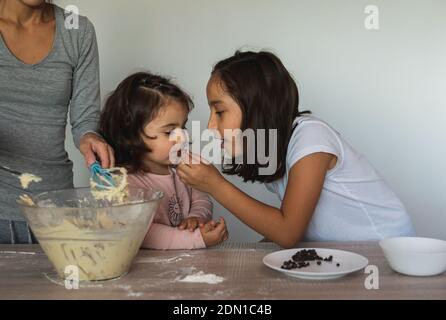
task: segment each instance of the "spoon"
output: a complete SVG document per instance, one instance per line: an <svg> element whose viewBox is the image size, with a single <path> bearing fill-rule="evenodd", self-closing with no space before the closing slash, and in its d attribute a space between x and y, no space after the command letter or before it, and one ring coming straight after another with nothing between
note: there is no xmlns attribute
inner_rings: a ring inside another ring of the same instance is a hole
<svg viewBox="0 0 446 320"><path fill-rule="evenodd" d="M13 175L20 176L22 175L22 173L11 169L7 167L3 166L0 165L0 170L6 171L7 172Z"/></svg>

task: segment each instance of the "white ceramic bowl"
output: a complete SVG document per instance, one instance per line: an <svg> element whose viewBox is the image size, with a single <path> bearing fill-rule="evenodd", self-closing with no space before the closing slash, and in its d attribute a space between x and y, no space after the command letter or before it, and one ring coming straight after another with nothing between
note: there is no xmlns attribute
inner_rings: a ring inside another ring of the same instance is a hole
<svg viewBox="0 0 446 320"><path fill-rule="evenodd" d="M379 244L383 251L388 263L393 270L402 274L413 276L431 276L438 275L446 271L446 241L436 239L413 237L399 237L397 238L392 238L380 241Z"/></svg>

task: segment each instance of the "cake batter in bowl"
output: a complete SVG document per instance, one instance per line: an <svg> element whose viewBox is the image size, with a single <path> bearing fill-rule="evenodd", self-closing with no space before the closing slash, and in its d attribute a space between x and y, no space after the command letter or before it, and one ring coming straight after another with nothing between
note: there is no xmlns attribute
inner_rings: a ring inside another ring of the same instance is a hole
<svg viewBox="0 0 446 320"><path fill-rule="evenodd" d="M163 196L162 192L147 189L129 188L126 197L118 201L98 200L92 195L90 188L81 188L48 192L30 197L31 201L18 201L19 206L41 246L61 278L70 275L65 273L67 266L70 270L77 266L80 281L90 281L105 280L119 277L129 272L131 265L152 222L160 201Z"/></svg>

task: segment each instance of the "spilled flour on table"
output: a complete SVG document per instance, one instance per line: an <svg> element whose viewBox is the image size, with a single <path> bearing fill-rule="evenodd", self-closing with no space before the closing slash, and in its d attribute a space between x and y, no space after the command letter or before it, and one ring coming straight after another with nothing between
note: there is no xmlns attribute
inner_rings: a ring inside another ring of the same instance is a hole
<svg viewBox="0 0 446 320"><path fill-rule="evenodd" d="M129 297L141 297L143 294L144 293L138 292L130 292L126 295Z"/></svg>
<svg viewBox="0 0 446 320"><path fill-rule="evenodd" d="M202 271L197 272L197 273L185 276L184 278L179 277L174 280L175 282L194 283L198 283L217 284L223 282L225 279L222 277L218 276L214 274L206 274Z"/></svg>
<svg viewBox="0 0 446 320"><path fill-rule="evenodd" d="M42 273L44 277L52 283L57 285L65 287L65 280L60 278L57 274L54 274ZM81 281L80 283L79 281L79 287L82 288L101 288L104 286L101 284L95 284L92 282L86 282Z"/></svg>
<svg viewBox="0 0 446 320"><path fill-rule="evenodd" d="M14 254L29 255L34 255L37 253L35 252L25 252L9 251L0 251L0 254Z"/></svg>
<svg viewBox="0 0 446 320"><path fill-rule="evenodd" d="M118 288L123 290L127 293L127 297L140 297L144 294L141 292L134 292L131 285L116 285L113 287Z"/></svg>
<svg viewBox="0 0 446 320"><path fill-rule="evenodd" d="M182 260L183 258L188 257L192 257L192 255L188 254L180 254L182 255L172 257L170 258L162 259L164 258L144 258L138 259L134 262L137 263L161 263L163 264L177 262Z"/></svg>

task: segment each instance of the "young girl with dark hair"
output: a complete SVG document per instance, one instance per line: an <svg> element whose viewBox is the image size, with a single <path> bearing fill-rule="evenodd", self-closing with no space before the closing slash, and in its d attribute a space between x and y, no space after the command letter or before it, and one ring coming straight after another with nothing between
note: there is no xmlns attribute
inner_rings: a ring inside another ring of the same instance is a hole
<svg viewBox="0 0 446 320"><path fill-rule="evenodd" d="M348 144L344 137L325 122L305 112L299 111L299 96L297 86L290 74L279 59L271 52L237 52L235 55L216 64L207 86L207 95L211 113L208 127L217 131L223 139L223 146L233 159L238 158L235 135L228 139L225 130L277 130L276 141L270 141L266 134L264 150L273 142L277 145L275 157L277 166L273 174L261 174L260 170L266 165L259 162L257 152L260 141L255 142L255 163L236 163L223 165L223 173L240 176L246 181L265 183L267 188L278 195L281 202L280 209L270 206L249 196L225 179L214 166L204 163L196 164L192 161L178 166L178 174L182 181L195 188L208 193L243 222L268 239L284 247L294 247L300 240L319 241L371 241L395 236L412 235L413 231L411 222L403 204L365 157ZM247 143L243 143L241 149L247 153Z"/></svg>
<svg viewBox="0 0 446 320"><path fill-rule="evenodd" d="M182 183L171 167L170 152L178 141L173 135L180 134L186 124L189 113L193 106L191 98L177 86L166 78L148 73L140 72L126 78L108 98L100 119L100 133L114 149L117 166L124 166L129 172L128 180L129 186L160 190L165 194L142 246L151 249L195 249L213 246L221 243L228 238L227 230L223 218L217 223L212 220L212 203L207 195Z"/></svg>

